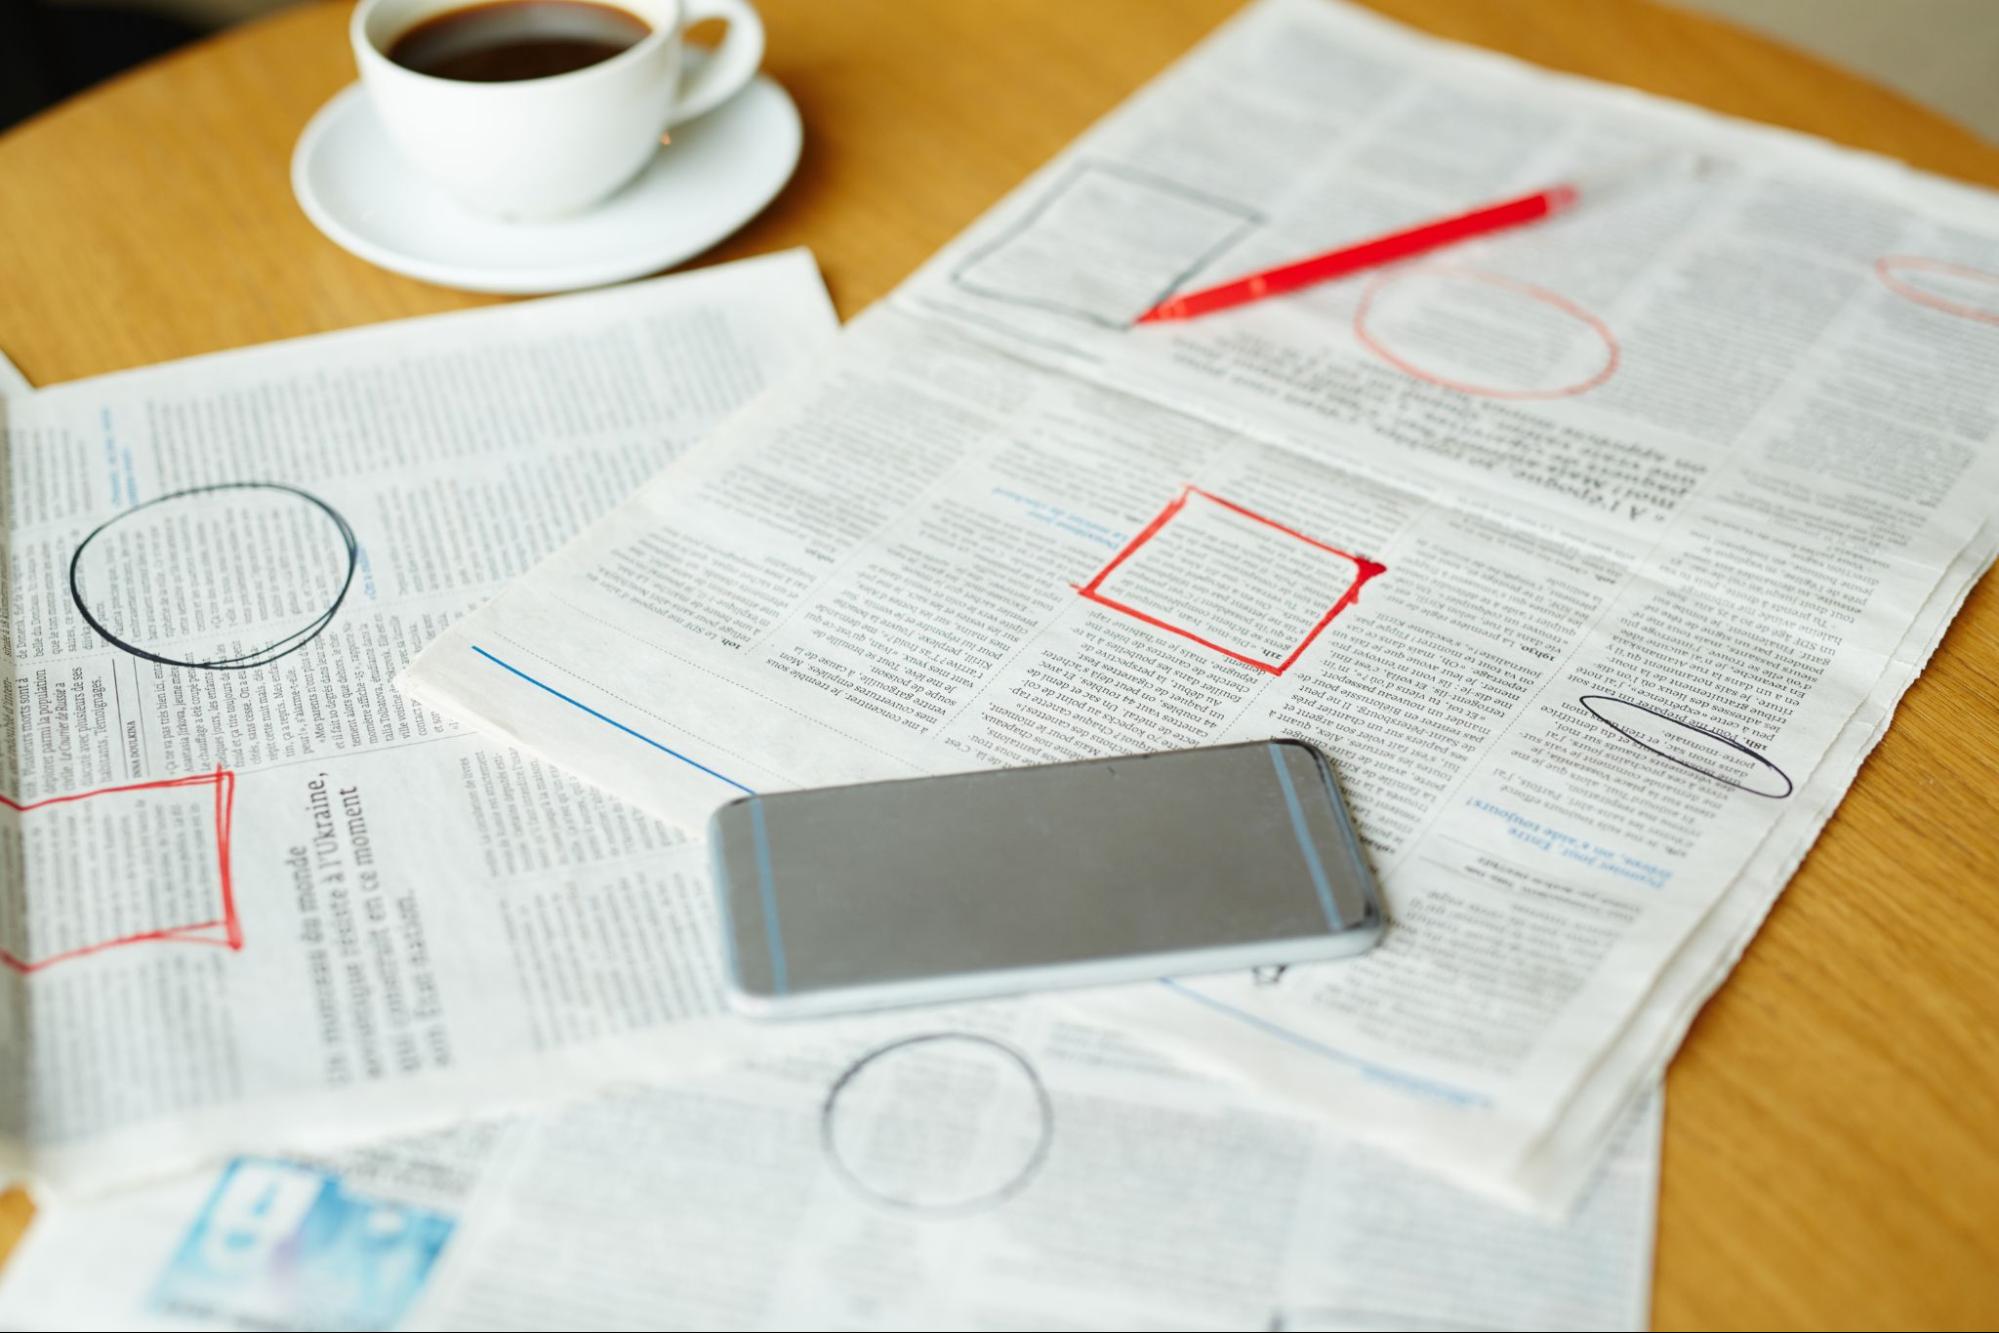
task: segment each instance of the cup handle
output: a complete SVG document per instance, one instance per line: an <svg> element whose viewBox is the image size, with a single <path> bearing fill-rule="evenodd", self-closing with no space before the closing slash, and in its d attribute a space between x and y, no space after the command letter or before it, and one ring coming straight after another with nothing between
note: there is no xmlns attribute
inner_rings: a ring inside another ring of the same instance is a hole
<svg viewBox="0 0 1999 1333"><path fill-rule="evenodd" d="M684 84L673 108L669 125L676 125L704 114L736 94L755 74L761 62L765 44L764 28L758 15L746 0L687 0L683 7L685 24L713 18L725 19L728 24L727 36L694 78Z"/></svg>

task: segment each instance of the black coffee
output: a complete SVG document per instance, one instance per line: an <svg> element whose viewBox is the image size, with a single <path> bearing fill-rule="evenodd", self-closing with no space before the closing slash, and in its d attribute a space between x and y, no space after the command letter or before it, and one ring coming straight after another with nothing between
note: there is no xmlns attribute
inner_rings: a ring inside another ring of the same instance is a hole
<svg viewBox="0 0 1999 1333"><path fill-rule="evenodd" d="M486 82L513 81L554 76L585 68L620 54L648 36L651 30L645 21L623 9L586 0L491 0L438 14L415 25L387 47L388 59L406 68L439 78Z"/></svg>

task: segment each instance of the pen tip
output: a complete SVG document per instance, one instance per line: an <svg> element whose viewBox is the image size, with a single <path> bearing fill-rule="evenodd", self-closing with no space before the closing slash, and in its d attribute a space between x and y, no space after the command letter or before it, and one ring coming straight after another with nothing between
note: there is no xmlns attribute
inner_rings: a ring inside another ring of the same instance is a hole
<svg viewBox="0 0 1999 1333"><path fill-rule="evenodd" d="M1164 306L1156 306L1140 315L1134 322L1134 326L1165 321L1169 317Z"/></svg>

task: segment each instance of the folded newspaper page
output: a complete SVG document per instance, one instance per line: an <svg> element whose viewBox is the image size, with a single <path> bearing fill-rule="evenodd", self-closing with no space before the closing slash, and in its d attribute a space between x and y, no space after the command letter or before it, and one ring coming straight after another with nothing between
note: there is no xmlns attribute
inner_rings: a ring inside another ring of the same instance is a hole
<svg viewBox="0 0 1999 1333"><path fill-rule="evenodd" d="M1622 1108L1655 1076L1818 832L1999 537L1999 199L1881 159L1434 41L1324 0L1262 0L1090 131L844 335L836 352L690 452L636 498L436 641L402 680L409 692L688 828L742 792L1290 735L1319 744L1337 763L1395 919L1385 946L1354 962L1123 990L1082 1002L1199 1060L1249 1077L1466 1184L1551 1211L1576 1196ZM1180 324L1132 325L1163 296L1529 189L1608 170L1632 179L1560 218L1368 275Z"/></svg>
<svg viewBox="0 0 1999 1333"><path fill-rule="evenodd" d="M10 489L4 770L0 790L0 1162L52 1191L112 1183L255 1146L309 1148L630 1075L632 1040L670 1067L672 1032L695 1037L718 1014L710 900L695 850L678 833L518 751L494 745L405 702L390 682L429 637L608 510L667 460L830 341L837 323L810 255L799 251L607 292L385 325L56 386L2 403Z"/></svg>
<svg viewBox="0 0 1999 1333"><path fill-rule="evenodd" d="M1644 1328L1657 1164L1657 1098L1631 1119L1572 1220L1550 1224L1451 1188L1228 1081L1197 1078L1108 1029L1064 1018L1052 1005L984 1005L867 1022L816 1025L796 1049L666 1085L634 1085L558 1110L478 1123L330 1157L293 1154L241 1156L219 1171L46 1211L0 1278L0 1326L26 1328L1160 1328Z"/></svg>

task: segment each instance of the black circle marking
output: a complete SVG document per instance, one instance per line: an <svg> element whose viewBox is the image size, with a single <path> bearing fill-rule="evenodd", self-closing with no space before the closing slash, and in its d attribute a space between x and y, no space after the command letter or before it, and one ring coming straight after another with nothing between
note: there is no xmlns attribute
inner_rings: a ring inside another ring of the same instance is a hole
<svg viewBox="0 0 1999 1333"><path fill-rule="evenodd" d="M69 589L73 604L89 627L111 645L141 659L163 665L208 670L244 670L268 664L302 648L330 625L352 586L358 566L359 542L350 524L337 510L315 495L284 483L248 481L213 484L188 488L162 495L126 510L95 527L77 546L69 566ZM90 543L118 523L145 509L188 497L230 490L265 490L282 492L303 500L320 510L334 524L346 551L346 570L339 589L327 609L304 627L269 644L236 657L206 661L188 661L157 654L117 637L92 613L84 599L80 581L80 564Z"/></svg>
<svg viewBox="0 0 1999 1333"><path fill-rule="evenodd" d="M904 1038L873 1049L856 1060L831 1085L820 1109L820 1134L822 1151L837 1173L856 1191L873 1202L905 1211L940 1217L965 1215L998 1206L1023 1190L1046 1162L1054 1137L1053 1105L1045 1085L1032 1063L1018 1050L994 1038L963 1032L934 1032ZM844 1159L834 1138L834 1123L840 1096L869 1065L899 1050L927 1043L951 1041L986 1046L1002 1055L1023 1073L1033 1094L1039 1119L1039 1133L1032 1151L1014 1176L994 1189L968 1199L938 1205L899 1197L873 1187Z"/></svg>
<svg viewBox="0 0 1999 1333"><path fill-rule="evenodd" d="M1785 799L1793 794L1795 787L1790 777L1774 762L1745 744L1712 729L1677 718L1651 707L1615 696L1599 694L1586 694L1578 698L1578 704L1595 719L1646 751L1695 773L1749 794L1768 799ZM1652 715L1669 724L1707 737L1753 760L1777 776L1784 784L1781 792L1759 789L1705 768L1650 744L1591 706L1592 700L1618 704Z"/></svg>

